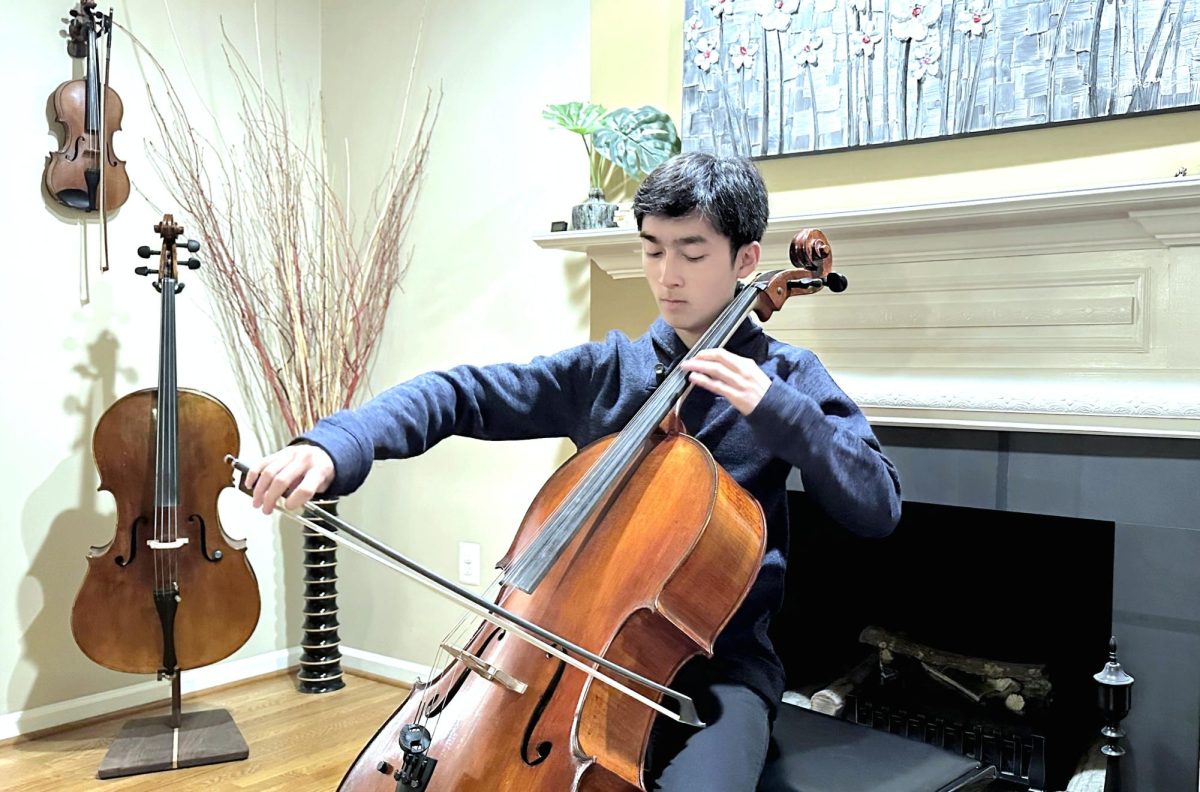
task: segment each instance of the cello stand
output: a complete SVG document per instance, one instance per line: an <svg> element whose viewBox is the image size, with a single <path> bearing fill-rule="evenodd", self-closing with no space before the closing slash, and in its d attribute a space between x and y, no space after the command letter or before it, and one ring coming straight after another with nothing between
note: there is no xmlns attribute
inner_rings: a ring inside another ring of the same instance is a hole
<svg viewBox="0 0 1200 792"><path fill-rule="evenodd" d="M124 725L99 766L96 777L104 779L247 759L249 753L248 746L228 711L222 709L182 713L180 699L180 670L171 675L171 714L130 720Z"/></svg>

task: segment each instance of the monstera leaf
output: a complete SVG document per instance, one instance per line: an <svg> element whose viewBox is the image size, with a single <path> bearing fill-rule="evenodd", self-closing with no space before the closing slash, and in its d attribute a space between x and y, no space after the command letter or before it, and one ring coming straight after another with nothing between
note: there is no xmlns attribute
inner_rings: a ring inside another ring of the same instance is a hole
<svg viewBox="0 0 1200 792"><path fill-rule="evenodd" d="M604 116L602 126L591 133L595 151L623 169L630 178L636 179L647 174L660 164L680 151L680 141L674 124L666 113L648 105L637 109L619 108Z"/></svg>
<svg viewBox="0 0 1200 792"><path fill-rule="evenodd" d="M547 105L542 114L545 119L555 122L569 131L585 136L590 135L602 128L603 120L606 110L603 106L597 104L580 102Z"/></svg>

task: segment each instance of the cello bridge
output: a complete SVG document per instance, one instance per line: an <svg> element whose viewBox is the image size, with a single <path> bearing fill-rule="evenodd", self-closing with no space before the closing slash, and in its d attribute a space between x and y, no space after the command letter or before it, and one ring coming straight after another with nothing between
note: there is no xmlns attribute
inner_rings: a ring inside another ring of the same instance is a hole
<svg viewBox="0 0 1200 792"><path fill-rule="evenodd" d="M470 670L490 682L494 682L509 690L522 695L527 690L527 684L500 669L487 663L478 657L464 650L443 643L440 647L453 657L459 660Z"/></svg>
<svg viewBox="0 0 1200 792"><path fill-rule="evenodd" d="M150 549L154 550L177 549L187 544L189 540L188 537L182 537L171 541L166 542L152 539L147 540L147 544Z"/></svg>

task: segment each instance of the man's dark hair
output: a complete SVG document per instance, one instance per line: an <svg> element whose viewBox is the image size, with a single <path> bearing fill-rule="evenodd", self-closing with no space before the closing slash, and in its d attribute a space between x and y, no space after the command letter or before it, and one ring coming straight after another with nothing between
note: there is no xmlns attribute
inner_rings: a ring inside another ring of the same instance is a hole
<svg viewBox="0 0 1200 792"><path fill-rule="evenodd" d="M750 241L761 241L769 215L767 191L757 168L748 160L738 157L719 157L703 152L690 152L675 156L659 166L647 176L636 192L632 207L640 231L646 214L678 219L695 211L708 220L719 233L729 237L733 254Z"/></svg>

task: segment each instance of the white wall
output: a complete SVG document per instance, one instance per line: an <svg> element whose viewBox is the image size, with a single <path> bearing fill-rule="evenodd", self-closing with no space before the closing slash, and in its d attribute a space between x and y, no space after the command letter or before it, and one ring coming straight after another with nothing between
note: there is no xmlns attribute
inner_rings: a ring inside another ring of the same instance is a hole
<svg viewBox="0 0 1200 792"><path fill-rule="evenodd" d="M524 361L588 339L588 272L583 259L541 250L529 240L585 197L587 165L579 141L540 118L543 105L588 97L588 0L499 3L476 1L451 4L430 2L408 116L410 123L428 87L445 89L428 172L409 240L413 255L411 268L393 307L372 379L375 392L423 371L470 362ZM560 440L489 444L453 437L419 459L378 463L362 490L344 500L342 514L405 553L449 576L456 576L458 540L481 543L484 572L504 553L530 500L571 448ZM422 5L416 1L365 0L351 4L325 0L323 29L322 88L333 177L345 183L344 144L349 142L351 204L360 206L376 182L383 153L394 139ZM350 646L426 666L434 661L433 650L460 613L416 585L343 550L339 589L343 641Z"/></svg>
<svg viewBox="0 0 1200 792"><path fill-rule="evenodd" d="M157 384L158 302L148 280L133 275L136 247L156 241L152 228L164 211L180 212L148 161L146 142L157 137L133 47L120 32L114 40L112 83L126 106L113 148L126 162L135 191L109 224L113 268L102 276L97 269L98 227L58 208L41 190L45 154L60 145L46 100L60 81L81 75L59 36L69 3L16 3L7 16L10 44L0 51L10 113L0 138L6 188L0 192L0 220L9 266L0 300L5 385L0 395L5 454L0 464L0 534L12 542L0 556L0 726L5 735L168 695L150 676L117 674L92 663L75 647L69 625L73 599L86 570L85 551L112 539L116 516L112 496L98 492L90 435L103 410L123 394ZM524 360L586 339L588 276L585 261L539 250L530 240L584 196L587 170L577 140L540 119L543 104L588 97L588 1L429 4L413 95L441 84L444 96L426 182L409 240L414 259L402 293L397 295L371 382L375 392L423 370L466 362ZM116 6L117 21L131 28L169 70L198 128L212 132L207 106L231 139L237 139L235 94L220 49L220 18L243 55L257 64L256 27L266 76L273 85L277 65L295 124L318 123L323 100L333 176L346 184L345 146L350 149L350 204L361 209L395 133L422 3L408 0L270 2L182 0L168 4L155 0L129 0ZM345 515L441 571L453 575L459 539L480 542L485 566L503 554L529 500L570 449L561 441L490 445L455 439L412 462L381 464L366 486L342 506ZM419 664L434 661L430 649L455 615L451 608L395 576L343 551L342 633L345 644ZM263 670L262 659L278 664L299 641L302 585L297 530L250 511L243 496L227 489L220 503L225 531L247 537L263 600L261 623L247 645L227 661L228 676ZM179 384L201 388L231 406L242 433L242 457L261 455L250 420L267 409L243 400L210 311L203 270L182 276L188 285L178 303Z"/></svg>
<svg viewBox="0 0 1200 792"><path fill-rule="evenodd" d="M101 413L119 396L157 383L159 302L149 280L133 275L138 245L155 243L154 223L176 206L148 163L145 140L156 138L140 71L128 38L119 32L114 39L111 80L124 102L123 131L115 134L114 151L125 160L134 189L127 203L109 220L111 271L98 273L98 229L93 219L85 224L44 195L41 187L45 155L60 144L46 101L59 82L81 74L59 35L69 2L7 3L7 37L0 54L8 110L0 136L0 163L6 184L0 192L0 220L8 269L0 293L0 337L4 337L0 415L5 453L0 461L0 535L7 541L0 561L0 713L10 713L6 729L48 726L46 718L18 715L59 702L148 682L152 677L111 672L89 661L75 645L68 627L73 600L84 576L87 547L108 543L115 531L115 505L109 493L96 493L99 478L92 462L91 433ZM169 4L191 79L185 73L162 1L132 0L115 5L117 21L131 28L174 75L197 127L209 127L201 99L226 123L236 108L219 46L221 17L236 44L248 54L254 52L256 4L268 75L274 74L276 40L287 94L298 104L313 101L320 77L318 1L246 3L241 0L188 0ZM228 534L249 537L249 555L260 582L263 608L257 631L232 660L258 657L297 643L299 601L283 590L284 562L274 521L250 511L243 496L227 489L221 499L221 518ZM233 411L241 430L242 455L259 454L247 415L261 408L243 403L212 320L203 270L183 274L186 287L178 302L178 376L181 386L197 387L224 401ZM168 688L162 684L149 698L165 699Z"/></svg>

